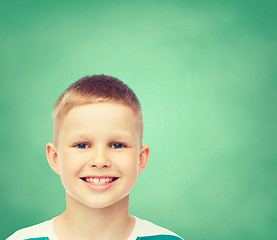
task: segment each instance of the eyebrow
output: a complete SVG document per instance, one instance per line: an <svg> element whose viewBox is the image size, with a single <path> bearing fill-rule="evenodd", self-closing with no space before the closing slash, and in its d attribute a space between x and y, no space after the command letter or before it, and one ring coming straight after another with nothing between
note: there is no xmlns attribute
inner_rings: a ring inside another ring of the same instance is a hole
<svg viewBox="0 0 277 240"><path fill-rule="evenodd" d="M116 137L118 136L119 137L124 136L129 137L133 135L127 132L114 132L112 135Z"/></svg>
<svg viewBox="0 0 277 240"><path fill-rule="evenodd" d="M111 138L132 137L132 134L131 134L127 132L114 132L111 134ZM68 135L70 136L67 137L72 138L89 138L90 136L90 134L87 134L83 132L78 133L78 132L73 133L75 132L72 133Z"/></svg>

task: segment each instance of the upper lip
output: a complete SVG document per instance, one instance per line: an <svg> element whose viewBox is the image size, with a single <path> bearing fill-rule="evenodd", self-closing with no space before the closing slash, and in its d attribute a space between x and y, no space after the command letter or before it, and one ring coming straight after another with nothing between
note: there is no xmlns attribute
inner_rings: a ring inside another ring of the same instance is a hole
<svg viewBox="0 0 277 240"><path fill-rule="evenodd" d="M120 177L108 175L100 175L102 176L96 175L85 175L87 176L79 177L83 179L84 178L118 178Z"/></svg>

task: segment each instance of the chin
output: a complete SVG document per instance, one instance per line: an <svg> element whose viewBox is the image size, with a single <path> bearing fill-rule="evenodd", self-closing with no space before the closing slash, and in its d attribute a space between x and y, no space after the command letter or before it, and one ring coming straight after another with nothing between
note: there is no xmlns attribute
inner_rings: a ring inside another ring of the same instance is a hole
<svg viewBox="0 0 277 240"><path fill-rule="evenodd" d="M71 193L67 192L67 204L72 206L73 205L78 206L76 205L87 207L93 209L102 209L112 207L118 206L116 207L124 206L128 206L129 202L129 193L126 194L121 197L117 196L119 197L110 198L104 195L102 196L88 197L82 198L74 196L74 194L69 194Z"/></svg>

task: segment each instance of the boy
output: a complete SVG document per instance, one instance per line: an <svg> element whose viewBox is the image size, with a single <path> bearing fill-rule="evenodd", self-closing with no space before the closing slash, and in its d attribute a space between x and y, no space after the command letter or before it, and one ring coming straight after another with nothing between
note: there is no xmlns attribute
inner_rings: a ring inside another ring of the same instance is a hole
<svg viewBox="0 0 277 240"><path fill-rule="evenodd" d="M50 166L61 178L62 183L66 191L66 209L64 213L50 220L18 231L8 238L8 240L34 239L65 240L140 240L180 240L181 238L168 230L151 223L128 214L129 202L129 195L136 182L138 176L145 168L148 162L150 150L148 145L142 146L143 124L141 106L135 94L127 85L115 78L103 75L94 75L85 77L74 83L59 97L54 108L53 143L48 143L46 147L46 155Z"/></svg>

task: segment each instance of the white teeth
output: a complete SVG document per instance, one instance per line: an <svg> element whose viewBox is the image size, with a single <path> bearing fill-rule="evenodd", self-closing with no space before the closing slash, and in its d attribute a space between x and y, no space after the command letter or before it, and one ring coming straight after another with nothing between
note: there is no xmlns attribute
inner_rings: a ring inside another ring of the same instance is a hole
<svg viewBox="0 0 277 240"><path fill-rule="evenodd" d="M98 185L108 183L112 182L113 178L109 177L105 178L97 178L87 177L84 179L87 183L88 182L95 184L100 184Z"/></svg>

